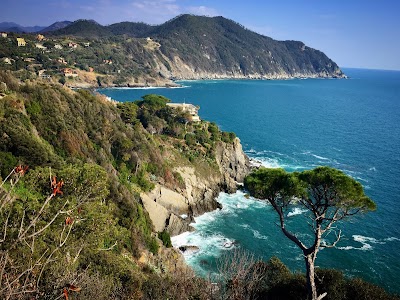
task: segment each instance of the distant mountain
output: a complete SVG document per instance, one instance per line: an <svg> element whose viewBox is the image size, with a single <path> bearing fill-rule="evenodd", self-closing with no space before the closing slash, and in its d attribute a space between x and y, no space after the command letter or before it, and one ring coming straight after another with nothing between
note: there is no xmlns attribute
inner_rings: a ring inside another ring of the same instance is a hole
<svg viewBox="0 0 400 300"><path fill-rule="evenodd" d="M122 23L118 23L107 26L111 33L115 35L123 35L125 34L134 37L144 37L148 35L154 28L155 27L141 22L140 23L128 22L120 22Z"/></svg>
<svg viewBox="0 0 400 300"><path fill-rule="evenodd" d="M64 35L71 35L89 38L110 36L114 34L105 26L100 25L100 24L93 20L86 20L82 19L73 22L67 26L63 28L53 31L52 34L57 36Z"/></svg>
<svg viewBox="0 0 400 300"><path fill-rule="evenodd" d="M238 23L223 17L211 17L188 15L180 15L160 25L150 25L142 23L124 22L103 26L93 20L78 20L72 23L67 21L55 23L45 29L47 35L77 37L91 40L90 48L73 50L74 55L66 53L62 56L71 55L70 59L79 62L80 67L84 69L92 67L104 74L112 74L116 79L111 83L121 85L136 84L143 81L145 85L152 80L160 80L218 78L254 78L273 79L301 77L345 77L338 65L320 51L306 46L302 41L278 41L251 31ZM19 29L18 24L4 24L14 26L15 30Z"/></svg>
<svg viewBox="0 0 400 300"><path fill-rule="evenodd" d="M188 69L197 76L203 76L200 74L213 74L217 77L221 75L240 78L245 77L271 77L275 78L286 77L342 77L343 74L337 65L322 52L311 48L299 41L277 41L249 30L234 21L221 17L208 17L188 15L182 15L156 27L149 33L151 37L159 42L161 46L160 51L172 61L178 57L185 65L182 70ZM182 77L188 77L188 74Z"/></svg>
<svg viewBox="0 0 400 300"><path fill-rule="evenodd" d="M41 30L41 32L46 33L44 32L49 32L61 29L66 27L67 26L72 24L74 22L68 21L59 21L61 22L56 22L49 26Z"/></svg>
<svg viewBox="0 0 400 300"><path fill-rule="evenodd" d="M13 22L1 22L0 25L0 29L1 31L12 32L20 33L24 32L28 33L37 32L45 28L44 26L29 26L25 27L21 25L17 24Z"/></svg>
<svg viewBox="0 0 400 300"><path fill-rule="evenodd" d="M1 22L0 25L0 30L5 31L7 31L8 28L19 27L21 26L13 22Z"/></svg>

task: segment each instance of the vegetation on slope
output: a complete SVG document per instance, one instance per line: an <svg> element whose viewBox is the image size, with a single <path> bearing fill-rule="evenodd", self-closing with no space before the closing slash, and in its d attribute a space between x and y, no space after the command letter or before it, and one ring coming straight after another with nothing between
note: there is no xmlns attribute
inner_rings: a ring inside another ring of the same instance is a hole
<svg viewBox="0 0 400 300"><path fill-rule="evenodd" d="M302 275L292 274L278 261L263 263L255 261L240 265L248 267L244 273L238 269L217 286L196 276L180 264L179 254L170 248L170 238L166 232L154 233L150 220L138 197L139 192L149 190L156 181L172 188L179 188L181 181L179 173L172 171L175 164L187 164L215 172L214 148L222 141L231 143L235 134L222 133L214 123L201 122L197 124L188 122L189 115L166 106L167 98L150 94L141 100L117 105L83 90L71 91L58 84L48 84L27 80L21 83L7 71L0 74L0 178L0 294L7 299L56 299L150 299L254 299L262 297L266 299L301 299L305 292L305 280ZM347 280L337 271L322 271L318 283L328 290L327 299L395 299L381 289L357 279ZM252 280L255 271L258 281ZM242 295L235 298L231 295Z"/></svg>
<svg viewBox="0 0 400 300"><path fill-rule="evenodd" d="M117 105L83 90L74 92L56 84L52 85L28 81L22 85L8 72L0 72L0 79L5 90L0 101L0 161L1 177L4 181L0 190L1 206L1 226L4 239L0 243L1 266L8 274L5 279L9 284L0 290L5 293L10 290L18 292L22 289L45 295L61 293L66 284L78 283L85 285L84 298L95 298L91 292L100 291L105 300L113 297L132 298L147 298L143 294L146 289L156 289L151 282L146 283L149 278L163 278L152 271L162 268L165 275L169 264L177 264L177 253L158 257L161 242L153 231L151 221L140 203L139 192L151 190L156 181L172 188L177 188L182 184L180 174L173 171L174 163L172 158L180 152L173 149L176 142L183 154L178 160L191 165L190 158L196 157L196 164L204 164L213 168L212 144L223 135L218 129L214 134L196 134L196 128L207 126L205 122L198 125L188 124L187 116L166 106L167 99L161 96L151 95L136 103L126 103ZM140 257L149 252L154 253L153 263L147 262L141 267L138 262ZM166 246L170 246L170 240L165 232L159 235ZM194 136L190 147L185 141L185 133ZM28 172L21 173L17 167L29 166ZM170 160L162 159L167 151L171 151ZM59 192L55 192L55 184L62 181ZM26 279L29 285L23 284Z"/></svg>
<svg viewBox="0 0 400 300"><path fill-rule="evenodd" d="M306 46L301 42L293 41L277 41L251 31L233 21L220 17L211 18L188 15L182 15L160 25L154 26L138 23L125 22L103 26L91 20L79 20L61 29L47 33L44 40L38 41L36 35L10 33L8 37L0 37L0 68L21 72L21 78L35 78L44 74L48 75L72 86L93 86L162 85L171 84L174 78L189 79L203 77L213 78L217 77L232 78L286 78L295 76L338 77L344 77L337 65L323 53ZM17 36L26 39L26 46L17 47ZM70 74L64 75L64 68L70 68L77 72L77 76Z"/></svg>

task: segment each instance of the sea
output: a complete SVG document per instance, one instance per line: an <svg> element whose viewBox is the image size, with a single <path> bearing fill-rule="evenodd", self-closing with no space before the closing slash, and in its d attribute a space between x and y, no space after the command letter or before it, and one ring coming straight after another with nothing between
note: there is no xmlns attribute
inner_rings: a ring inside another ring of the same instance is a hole
<svg viewBox="0 0 400 300"><path fill-rule="evenodd" d="M217 123L222 130L235 132L240 139L246 154L270 168L283 168L289 171L300 171L321 166L330 166L340 169L360 182L363 186L366 194L377 203L377 211L354 216L338 223L326 241L332 241L341 229L341 239L335 248L324 248L318 253L316 265L321 268L333 268L341 270L349 277L359 277L379 285L391 292L400 293L400 89L400 71L369 70L363 69L343 69L348 79L239 80L216 80L182 81L180 88L140 88L102 89L98 91L118 101L133 101L151 93L163 95L175 102L185 102L200 105L199 116L203 119ZM299 248L284 236L277 225L277 216L268 203L246 196L245 190L232 194L221 193L217 199L222 205L222 209L207 213L195 218L195 231L184 233L172 239L174 246L189 245L197 246L200 250L183 254L187 262L200 276L210 276L218 274L221 263L238 249L249 252L257 259L267 260L273 256L279 257L293 272L305 272L304 261ZM310 238L305 211L295 207L289 212L288 225L300 238Z"/></svg>

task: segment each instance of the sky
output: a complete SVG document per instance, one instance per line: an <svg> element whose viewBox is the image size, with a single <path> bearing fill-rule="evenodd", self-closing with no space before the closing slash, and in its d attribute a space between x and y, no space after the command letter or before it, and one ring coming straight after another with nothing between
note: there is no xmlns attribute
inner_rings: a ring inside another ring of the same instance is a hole
<svg viewBox="0 0 400 300"><path fill-rule="evenodd" d="M13 22L25 26L47 26L57 21L84 19L92 19L103 25L107 25L123 21L142 22L150 24L160 24L180 14L186 13L210 16L222 16L233 20L256 32L273 38L277 40L298 40L303 42L308 46L322 51L337 63L340 67L400 70L400 0L259 0L99 0L2 0L0 15L0 22Z"/></svg>

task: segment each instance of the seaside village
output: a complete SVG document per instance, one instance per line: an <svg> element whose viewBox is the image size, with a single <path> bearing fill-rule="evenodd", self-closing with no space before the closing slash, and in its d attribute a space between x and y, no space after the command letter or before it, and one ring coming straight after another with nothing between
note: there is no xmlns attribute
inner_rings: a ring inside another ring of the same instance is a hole
<svg viewBox="0 0 400 300"><path fill-rule="evenodd" d="M32 35L0 32L0 45L2 48L17 49L18 55L13 57L0 57L0 68L16 71L26 70L29 77L35 74L37 78L48 81L56 81L70 88L78 87L85 88L90 88L91 86L85 83L98 80L101 73L109 75L116 74L120 74L121 70L113 67L113 60L111 57L99 58L98 65L102 71L98 74L93 66L84 65L65 57L71 57L70 54L75 51L84 52L91 47L91 41L85 40L74 40L70 38L48 38L42 34ZM170 107L181 110L190 114L192 122L199 122L200 118L198 112L199 107L192 104L184 103L167 103ZM149 36L144 41L146 47L157 48L161 46L154 41ZM113 101L111 98L107 97L107 100Z"/></svg>
<svg viewBox="0 0 400 300"><path fill-rule="evenodd" d="M129 72L121 64L115 63L114 59L110 53L114 53L112 50L104 51L104 44L100 41L81 38L65 37L47 37L42 34L25 34L0 32L0 68L4 70L19 71L21 74L24 70L26 74L20 76L22 79L39 78L56 81L70 87L76 87L87 88L95 86L117 86L122 83L117 79L125 76L124 72ZM155 47L155 42L150 38L142 39L143 47ZM155 83L150 80L147 82L138 82L137 85L150 86ZM135 86L135 81L130 84ZM120 61L125 59L119 57Z"/></svg>
<svg viewBox="0 0 400 300"><path fill-rule="evenodd" d="M0 32L0 42L3 49L7 48L18 47L17 51L18 55L15 57L0 57L0 65L12 70L20 70L23 64L24 69L36 73L38 77L45 79L49 79L53 76L59 77L74 78L78 77L85 72L94 72L94 68L89 66L84 70L80 70L75 61L67 61L61 54L74 51L81 47L85 48L90 47L90 41L85 41L77 42L67 39L47 39L43 34L31 35L19 35L12 33ZM104 58L103 63L111 65L113 60ZM50 60L45 62L46 57ZM64 80L59 81L64 83Z"/></svg>

